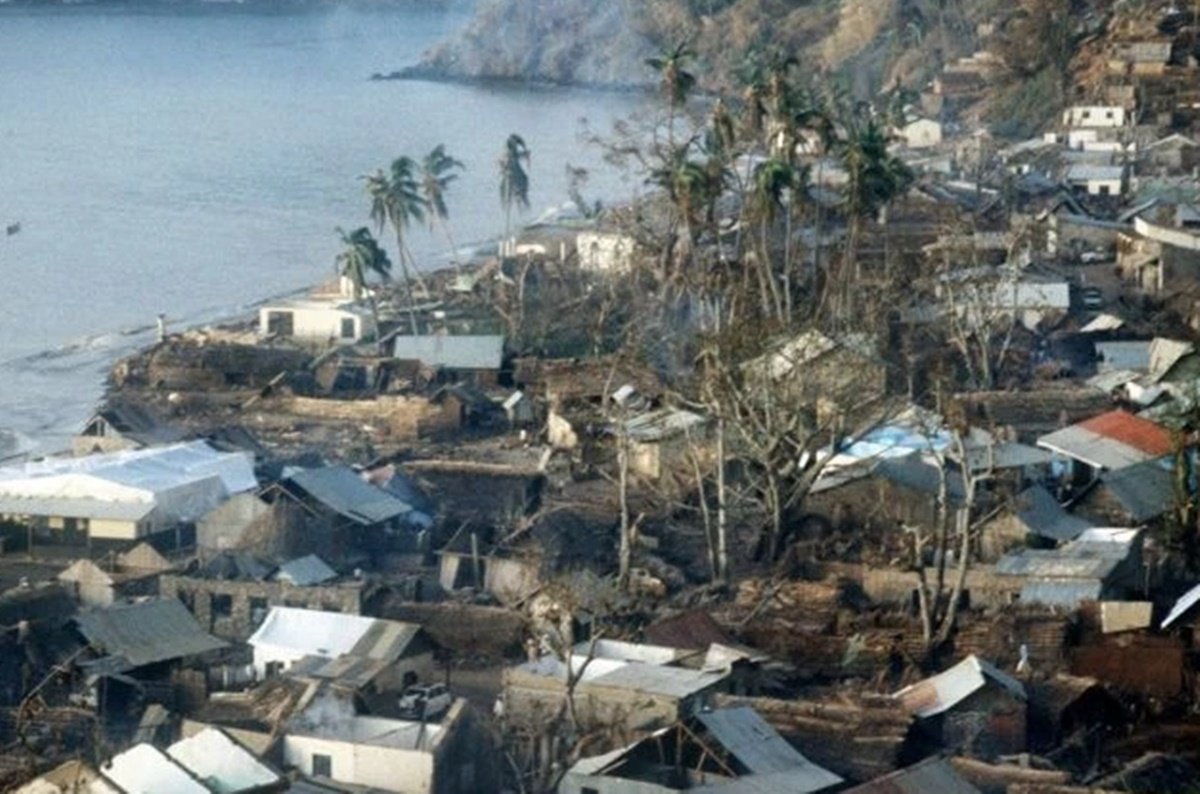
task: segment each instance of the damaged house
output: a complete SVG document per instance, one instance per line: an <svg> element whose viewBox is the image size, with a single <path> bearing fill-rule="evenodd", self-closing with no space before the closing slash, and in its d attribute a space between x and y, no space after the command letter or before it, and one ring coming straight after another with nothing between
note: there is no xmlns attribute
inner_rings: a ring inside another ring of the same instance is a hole
<svg viewBox="0 0 1200 794"><path fill-rule="evenodd" d="M417 682L430 680L435 670L433 643L418 625L340 613L275 606L247 642L253 648L255 674L261 681L287 671L305 677L353 682L354 688L375 693L399 692Z"/></svg>
<svg viewBox="0 0 1200 794"><path fill-rule="evenodd" d="M298 471L264 490L260 496L269 503L289 502L301 508L307 515L310 522L323 528L332 540L332 547L326 552L336 558L357 553L371 553L400 548L416 549L416 534L407 527L405 519L414 512L412 507L389 493L371 484L347 466L329 466L323 468Z"/></svg>
<svg viewBox="0 0 1200 794"><path fill-rule="evenodd" d="M806 759L749 707L735 707L706 711L613 752L577 761L567 772L557 790L562 794L648 794L690 790L710 792L790 792L801 794L830 790L842 783L842 778Z"/></svg>
<svg viewBox="0 0 1200 794"><path fill-rule="evenodd" d="M91 703L111 720L122 721L143 701L157 702L174 709L178 695L174 682L185 665L202 664L215 652L228 647L226 643L205 632L181 603L175 599L161 598L94 609L80 613L74 619L75 627L93 653L93 658L77 661L77 666L85 674Z"/></svg>
<svg viewBox="0 0 1200 794"><path fill-rule="evenodd" d="M573 649L567 663L550 654L504 670L504 712L532 722L556 713L569 686L573 685L576 712L584 724L601 726L618 725L631 732L653 731L701 712L714 694L725 687L729 674L728 666L717 669L694 669L678 665L689 654L674 649L604 640L593 643L582 643Z"/></svg>
<svg viewBox="0 0 1200 794"><path fill-rule="evenodd" d="M940 746L961 751L984 759L1024 752L1026 748L1026 690L1022 683L979 657L972 655L945 671L900 690L894 695L904 708L918 718L920 728Z"/></svg>
<svg viewBox="0 0 1200 794"><path fill-rule="evenodd" d="M270 567L245 554L223 552L188 573L164 575L159 582L159 594L181 600L200 624L217 636L228 640L245 641L261 625L272 607L300 607L354 615L360 614L371 592L370 586L364 579L341 577L314 555L285 563L273 575Z"/></svg>

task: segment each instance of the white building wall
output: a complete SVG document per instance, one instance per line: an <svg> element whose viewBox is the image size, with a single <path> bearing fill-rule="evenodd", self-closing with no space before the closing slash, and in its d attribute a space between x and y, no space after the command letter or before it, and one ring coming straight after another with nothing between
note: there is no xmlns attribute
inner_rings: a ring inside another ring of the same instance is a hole
<svg viewBox="0 0 1200 794"><path fill-rule="evenodd" d="M270 316L274 313L288 313L292 315L293 337L323 341L334 340L357 341L374 331L372 320L356 312L341 308L335 305L324 306L282 305L260 307L259 332L263 335L268 334ZM354 326L354 336L345 338L342 334L342 320L350 320Z"/></svg>
<svg viewBox="0 0 1200 794"><path fill-rule="evenodd" d="M1086 184L1086 192L1090 195L1105 195L1118 196L1123 194L1123 181L1119 180L1088 180Z"/></svg>
<svg viewBox="0 0 1200 794"><path fill-rule="evenodd" d="M433 765L434 757L432 753L360 744L350 742L289 734L285 736L283 746L284 764L301 770L305 775L313 775L313 754L330 756L332 780L400 794L428 794L433 791L434 776Z"/></svg>
<svg viewBox="0 0 1200 794"><path fill-rule="evenodd" d="M601 272L624 272L632 268L637 244L632 237L620 234L599 232L581 232L575 240L581 268Z"/></svg>
<svg viewBox="0 0 1200 794"><path fill-rule="evenodd" d="M1083 127L1098 128L1115 128L1124 126L1126 122L1126 111L1122 106L1074 106L1067 109L1064 113L1063 122L1064 126L1075 128Z"/></svg>
<svg viewBox="0 0 1200 794"><path fill-rule="evenodd" d="M908 148L915 149L935 147L943 141L942 125L935 121L927 119L920 119L903 127L900 133Z"/></svg>
<svg viewBox="0 0 1200 794"><path fill-rule="evenodd" d="M134 540L149 534L138 522L132 521L108 519L90 519L88 523L88 535L93 538L102 539L125 540Z"/></svg>

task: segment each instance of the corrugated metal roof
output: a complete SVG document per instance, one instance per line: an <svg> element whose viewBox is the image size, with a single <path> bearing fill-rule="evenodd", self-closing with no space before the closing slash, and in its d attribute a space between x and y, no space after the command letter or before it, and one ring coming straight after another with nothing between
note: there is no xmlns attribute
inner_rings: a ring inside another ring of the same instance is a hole
<svg viewBox="0 0 1200 794"><path fill-rule="evenodd" d="M1172 367L1185 357L1195 352L1195 347L1192 343L1159 337L1151 341L1149 351L1149 372L1156 383L1167 375Z"/></svg>
<svg viewBox="0 0 1200 794"><path fill-rule="evenodd" d="M1171 436L1167 429L1156 423L1125 411L1117 410L1105 413L1080 423L1079 427L1120 442L1139 450L1148 455L1157 457L1169 454L1172 450Z"/></svg>
<svg viewBox="0 0 1200 794"><path fill-rule="evenodd" d="M948 670L904 688L895 694L907 710L921 718L936 716L950 709L984 687L991 681L1008 691L1014 697L1024 701L1026 696L1023 684L1000 670L990 663L972 654Z"/></svg>
<svg viewBox="0 0 1200 794"><path fill-rule="evenodd" d="M632 663L626 663L615 669L589 680L588 686L610 687L675 698L684 698L702 691L717 684L726 677L726 673L706 672L684 668Z"/></svg>
<svg viewBox="0 0 1200 794"><path fill-rule="evenodd" d="M1086 324L1078 332L1082 334L1097 333L1117 330L1125 325L1125 321L1121 318L1112 314L1102 313Z"/></svg>
<svg viewBox="0 0 1200 794"><path fill-rule="evenodd" d="M1170 612L1161 624L1161 628L1165 629L1181 617L1198 603L1200 603L1200 584L1198 584L1178 599Z"/></svg>
<svg viewBox="0 0 1200 794"><path fill-rule="evenodd" d="M80 613L74 619L80 631L91 645L111 657L120 657L128 663L126 670L157 662L191 656L226 647L226 643L205 632L180 601L173 598L162 598L130 604L114 606Z"/></svg>
<svg viewBox="0 0 1200 794"><path fill-rule="evenodd" d="M1093 525L1089 520L1067 513L1048 491L1042 485L1034 485L1016 496L1015 501L1016 515L1030 532L1059 541L1068 541L1075 538Z"/></svg>
<svg viewBox="0 0 1200 794"><path fill-rule="evenodd" d="M941 474L936 466L922 460L919 455L912 455L902 458L880 460L873 470L879 475L898 485L927 494L935 495L939 493L941 482ZM961 504L965 497L965 488L960 473L950 470L946 475L947 494L950 501Z"/></svg>
<svg viewBox="0 0 1200 794"><path fill-rule="evenodd" d="M385 620L374 620L372 624L353 646L349 653L354 656L377 660L392 661L401 657L422 628L416 624Z"/></svg>
<svg viewBox="0 0 1200 794"><path fill-rule="evenodd" d="M889 774L848 790L843 794L981 794L981 790L965 780L943 758L933 757L914 765Z"/></svg>
<svg viewBox="0 0 1200 794"><path fill-rule="evenodd" d="M1119 469L1169 454L1172 448L1169 432L1159 424L1123 411L1112 411L1038 438L1039 446L1103 469Z"/></svg>
<svg viewBox="0 0 1200 794"><path fill-rule="evenodd" d="M787 791L814 792L843 782L839 776L813 763L798 752L750 707L736 707L700 713L695 717L713 738L725 748L755 776L786 772Z"/></svg>
<svg viewBox="0 0 1200 794"><path fill-rule="evenodd" d="M211 789L222 794L229 794L279 785L283 782L281 776L259 761L248 751L218 728L206 728L198 733L172 744L167 750L167 755L187 769Z"/></svg>
<svg viewBox="0 0 1200 794"><path fill-rule="evenodd" d="M1075 608L1083 601L1100 599L1103 589L1103 583L1098 579L1083 578L1061 579L1038 579L1025 582L1020 590L1020 602Z"/></svg>
<svg viewBox="0 0 1200 794"><path fill-rule="evenodd" d="M1141 523L1157 517L1172 509L1175 503L1175 482L1169 463L1159 460L1151 460L1144 463L1105 473L1100 477L1103 485L1127 513L1131 522Z"/></svg>
<svg viewBox="0 0 1200 794"><path fill-rule="evenodd" d="M1068 182L1107 181L1119 181L1124 178L1125 168L1119 165L1102 165L1081 163L1069 166L1066 177Z"/></svg>
<svg viewBox="0 0 1200 794"><path fill-rule="evenodd" d="M166 791L175 794L210 794L214 791L197 780L183 767L160 750L148 744L139 744L114 757L100 769L102 775L128 794L161 794Z"/></svg>
<svg viewBox="0 0 1200 794"><path fill-rule="evenodd" d="M311 554L306 556L283 563L274 575L274 579L300 586L309 586L319 584L336 578L338 574L316 554Z"/></svg>
<svg viewBox="0 0 1200 794"><path fill-rule="evenodd" d="M331 466L324 468L301 471L287 478L310 496L335 512L364 526L385 522L408 513L413 508L384 491L369 484L347 466Z"/></svg>
<svg viewBox="0 0 1200 794"><path fill-rule="evenodd" d="M704 794L779 794L784 791L790 794L809 794L830 789L842 782L842 779L830 772L814 766L812 768L832 777L835 782L824 782L828 779L824 775L811 773L805 769L798 769L765 774L746 775L733 780L717 779L715 782L689 789Z"/></svg>
<svg viewBox="0 0 1200 794"><path fill-rule="evenodd" d="M1101 373L1122 370L1128 370L1144 372L1149 371L1151 360L1151 341L1111 341L1095 342L1094 346L1097 357L1097 371Z"/></svg>
<svg viewBox="0 0 1200 794"><path fill-rule="evenodd" d="M286 607L272 607L264 621L247 642L253 646L268 646L290 649L303 654L331 659L347 655L393 662L401 656L420 629L418 625L342 613Z"/></svg>
<svg viewBox="0 0 1200 794"><path fill-rule="evenodd" d="M504 337L499 335L455 335L433 334L420 336L397 336L394 341L393 356L398 359L419 361L428 366L438 368L474 370L498 370L502 366Z"/></svg>
<svg viewBox="0 0 1200 794"><path fill-rule="evenodd" d="M680 436L697 430L707 422L706 418L696 413L684 410L666 408L629 418L625 423L625 430L630 439L640 442L657 442Z"/></svg>

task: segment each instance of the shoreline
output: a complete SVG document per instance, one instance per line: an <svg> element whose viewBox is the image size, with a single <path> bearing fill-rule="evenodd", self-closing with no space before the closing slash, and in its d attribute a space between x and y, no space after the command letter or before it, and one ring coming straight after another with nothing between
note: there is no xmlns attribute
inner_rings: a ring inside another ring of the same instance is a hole
<svg viewBox="0 0 1200 794"><path fill-rule="evenodd" d="M651 94L654 90L654 83L636 83L594 82L571 80L559 80L543 77L459 74L424 64L414 64L389 72L374 72L366 79L371 82L416 81L442 84L476 86L487 88L512 88L552 90L563 89L590 91L612 94Z"/></svg>

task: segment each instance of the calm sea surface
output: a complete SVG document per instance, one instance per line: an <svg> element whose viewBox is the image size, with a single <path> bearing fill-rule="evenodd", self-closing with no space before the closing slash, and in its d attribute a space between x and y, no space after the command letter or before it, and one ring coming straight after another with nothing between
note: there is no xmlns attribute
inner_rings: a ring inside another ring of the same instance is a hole
<svg viewBox="0 0 1200 794"><path fill-rule="evenodd" d="M60 447L91 410L112 360L151 340L155 314L165 311L177 328L239 313L261 298L294 290L330 275L338 248L333 227L365 225L367 206L358 177L402 154L418 157L440 142L467 166L449 199L453 232L460 243L488 240L504 230L497 197L496 159L507 134L519 131L533 151L531 200L535 211L566 202L565 163L591 168L590 193L612 199L632 192L579 138L581 118L600 131L638 102L634 97L563 89L506 89L402 81L370 82L367 76L414 62L425 48L465 21L462 13L364 12L336 9L298 13L251 13L236 7L179 12L74 8L48 10L0 9L0 226L20 222L21 231L0 241L0 459L19 445L46 451ZM445 239L422 228L410 233L413 250L432 267L446 251Z"/></svg>

